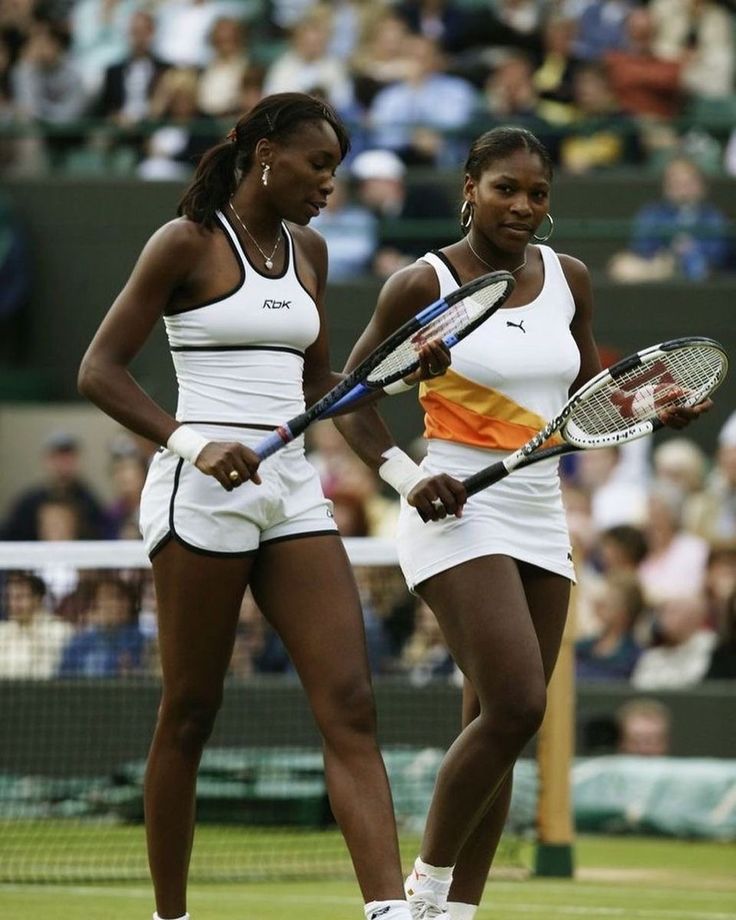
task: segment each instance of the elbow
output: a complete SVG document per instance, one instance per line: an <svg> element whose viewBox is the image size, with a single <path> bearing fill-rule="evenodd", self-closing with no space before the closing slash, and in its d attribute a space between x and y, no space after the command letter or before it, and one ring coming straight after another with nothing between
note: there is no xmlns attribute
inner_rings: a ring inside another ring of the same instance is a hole
<svg viewBox="0 0 736 920"><path fill-rule="evenodd" d="M104 375L89 357L86 354L80 365L77 377L77 389L79 394L92 402L96 402L96 398L98 391L98 384L100 380L104 379Z"/></svg>

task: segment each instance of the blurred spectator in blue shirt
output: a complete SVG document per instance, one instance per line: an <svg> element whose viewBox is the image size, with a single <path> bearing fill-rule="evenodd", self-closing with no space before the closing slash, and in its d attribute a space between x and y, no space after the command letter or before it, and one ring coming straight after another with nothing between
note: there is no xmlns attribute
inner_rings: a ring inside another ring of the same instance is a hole
<svg viewBox="0 0 736 920"><path fill-rule="evenodd" d="M122 677L140 671L143 662L144 638L137 621L138 612L137 602L133 588L117 577L103 577L96 584L85 619L86 627L71 639L64 650L59 671L60 677L84 677L89 678Z"/></svg>
<svg viewBox="0 0 736 920"><path fill-rule="evenodd" d="M466 147L466 141L458 137L453 140L452 133L468 127L475 112L478 91L466 80L443 72L441 56L436 42L424 36L415 35L406 39L405 48L410 68L409 76L382 90L375 96L368 112L371 142L374 146L394 150L407 164L455 166L461 161L461 151Z"/></svg>
<svg viewBox="0 0 736 920"><path fill-rule="evenodd" d="M634 635L635 626L643 610L643 596L637 577L632 574L621 572L606 576L599 587L597 596L593 603L595 616L599 625L597 633L576 643L576 675L579 680L628 680L642 651Z"/></svg>
<svg viewBox="0 0 736 920"><path fill-rule="evenodd" d="M583 60L598 61L607 51L623 50L627 47L626 20L634 5L630 0L592 0L584 9L578 20L577 32L573 48L576 57Z"/></svg>
<svg viewBox="0 0 736 920"><path fill-rule="evenodd" d="M677 156L665 167L661 200L645 205L635 216L631 251L615 257L608 269L616 281L641 281L672 277L679 277L695 281L702 280L717 272L731 268L732 248L728 219L718 207L707 200L708 191L705 179L699 167L689 159Z"/></svg>
<svg viewBox="0 0 736 920"><path fill-rule="evenodd" d="M374 214L364 206L351 202L345 180L340 178L335 178L333 194L328 198L327 206L311 224L327 241L329 256L329 281L339 281L370 273L371 263L378 244L378 220Z"/></svg>

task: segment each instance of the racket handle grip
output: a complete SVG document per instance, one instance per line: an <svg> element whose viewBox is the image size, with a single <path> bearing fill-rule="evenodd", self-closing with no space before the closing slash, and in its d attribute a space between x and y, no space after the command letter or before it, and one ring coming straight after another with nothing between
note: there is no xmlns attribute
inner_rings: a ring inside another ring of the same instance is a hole
<svg viewBox="0 0 736 920"><path fill-rule="evenodd" d="M467 495L469 497L506 477L510 473L502 461L498 461L463 480Z"/></svg>
<svg viewBox="0 0 736 920"><path fill-rule="evenodd" d="M281 426L267 436L253 448L254 452L263 460L275 453L280 449L293 440L293 435L287 426Z"/></svg>

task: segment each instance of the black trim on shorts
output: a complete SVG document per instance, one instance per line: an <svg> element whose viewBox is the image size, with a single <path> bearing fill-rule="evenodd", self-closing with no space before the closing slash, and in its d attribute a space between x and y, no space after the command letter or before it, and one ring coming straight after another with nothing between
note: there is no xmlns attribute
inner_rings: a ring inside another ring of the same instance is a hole
<svg viewBox="0 0 736 920"><path fill-rule="evenodd" d="M243 287L246 277L245 266L241 257L233 240L224 228L221 229L237 261L240 272L240 279L236 286L227 292L212 299L173 311L164 311L164 316L176 316L214 304L227 299L235 294ZM219 218L216 214L215 219L220 222Z"/></svg>
<svg viewBox="0 0 736 920"><path fill-rule="evenodd" d="M304 357L304 352L298 349L279 346L255 345L237 344L239 345L190 345L170 346L170 352L224 352L235 351L239 352L248 351L259 351L278 352L292 354L302 358Z"/></svg>
<svg viewBox="0 0 736 920"><path fill-rule="evenodd" d="M438 250L431 250L429 251L443 262L450 272L454 280L457 282L458 286L463 286L455 268L444 253Z"/></svg>
<svg viewBox="0 0 736 920"><path fill-rule="evenodd" d="M157 542L151 551L148 555L149 560L153 560L153 558L172 540L172 535L170 531L169 531Z"/></svg>
<svg viewBox="0 0 736 920"><path fill-rule="evenodd" d="M185 461L181 458L178 462L175 474L169 510L169 522L170 526L169 537L174 539L181 545L195 554L220 558L244 558L256 555L258 549L230 552L209 550L194 546L187 541L177 533L174 523L174 511L175 497L178 490L182 468Z"/></svg>
<svg viewBox="0 0 736 920"><path fill-rule="evenodd" d="M336 526L335 529L311 531L285 535L283 536L261 541L261 546L297 539L315 536L330 535L340 536L339 531Z"/></svg>
<svg viewBox="0 0 736 920"><path fill-rule="evenodd" d="M204 425L237 428L251 429L271 432L276 430L277 425L268 425L252 423L240 423L225 421L193 420L182 420L179 424L195 425L197 424Z"/></svg>
<svg viewBox="0 0 736 920"><path fill-rule="evenodd" d="M210 550L197 547L189 543L178 534L174 533L173 538L182 546L189 551L195 554L205 556L219 558L245 558L257 555L258 549L243 551L227 552Z"/></svg>

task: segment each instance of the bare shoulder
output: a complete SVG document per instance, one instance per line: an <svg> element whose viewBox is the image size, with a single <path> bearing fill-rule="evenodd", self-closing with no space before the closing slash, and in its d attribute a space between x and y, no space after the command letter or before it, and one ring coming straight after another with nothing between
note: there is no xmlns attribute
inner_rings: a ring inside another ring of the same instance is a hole
<svg viewBox="0 0 736 920"><path fill-rule="evenodd" d="M153 248L159 252L170 252L176 258L190 257L200 252L210 245L215 235L215 231L185 217L178 217L168 222L157 229L150 238L147 246Z"/></svg>
<svg viewBox="0 0 736 920"><path fill-rule="evenodd" d="M383 286L379 302L388 301L394 302L398 301L411 305L413 309L408 312L414 312L431 303L439 297L439 282L435 270L427 263L420 260L401 269L389 277Z"/></svg>
<svg viewBox="0 0 736 920"><path fill-rule="evenodd" d="M559 254L560 263L564 274L574 298L579 307L583 303L589 303L592 297L590 273L585 263L573 256L564 254Z"/></svg>

